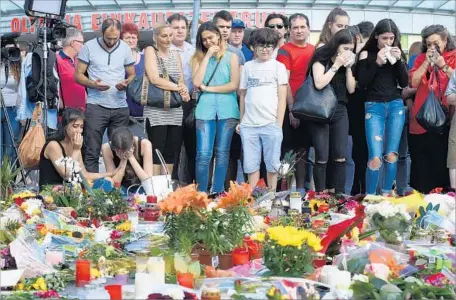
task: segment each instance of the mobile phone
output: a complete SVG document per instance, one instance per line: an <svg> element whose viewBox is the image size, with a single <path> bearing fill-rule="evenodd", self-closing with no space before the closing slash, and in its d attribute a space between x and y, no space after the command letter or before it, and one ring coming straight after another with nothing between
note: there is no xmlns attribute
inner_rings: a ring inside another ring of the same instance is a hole
<svg viewBox="0 0 456 300"><path fill-rule="evenodd" d="M440 47L437 45L435 45L435 49L438 54L441 55Z"/></svg>

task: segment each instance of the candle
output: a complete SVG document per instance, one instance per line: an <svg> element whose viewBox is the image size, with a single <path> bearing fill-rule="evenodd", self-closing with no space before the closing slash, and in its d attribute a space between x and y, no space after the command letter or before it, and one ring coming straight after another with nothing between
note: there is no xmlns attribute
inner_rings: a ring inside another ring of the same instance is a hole
<svg viewBox="0 0 456 300"><path fill-rule="evenodd" d="M193 289L194 285L194 281L193 274L191 273L178 273L177 276L177 281L179 285L192 289Z"/></svg>
<svg viewBox="0 0 456 300"><path fill-rule="evenodd" d="M90 261L81 259L77 259L79 260L76 260L76 286L79 287L83 287L87 284L90 283Z"/></svg>
<svg viewBox="0 0 456 300"><path fill-rule="evenodd" d="M105 289L109 294L110 296L110 300L122 300L122 286L120 285L107 285L106 284Z"/></svg>
<svg viewBox="0 0 456 300"><path fill-rule="evenodd" d="M239 247L239 248L234 249L232 254L233 266L246 264L249 262L249 250L243 247Z"/></svg>
<svg viewBox="0 0 456 300"><path fill-rule="evenodd" d="M135 278L135 299L147 299L148 295L152 292L152 287L151 283L152 283L150 274L146 273L138 273L137 271Z"/></svg>
<svg viewBox="0 0 456 300"><path fill-rule="evenodd" d="M165 262L163 258L161 257L149 257L147 264L147 270L151 277L153 282L156 283L161 284L165 284Z"/></svg>
<svg viewBox="0 0 456 300"><path fill-rule="evenodd" d="M298 210L300 214L302 210L302 200L301 193L297 192L294 192L290 194L290 209L293 210Z"/></svg>

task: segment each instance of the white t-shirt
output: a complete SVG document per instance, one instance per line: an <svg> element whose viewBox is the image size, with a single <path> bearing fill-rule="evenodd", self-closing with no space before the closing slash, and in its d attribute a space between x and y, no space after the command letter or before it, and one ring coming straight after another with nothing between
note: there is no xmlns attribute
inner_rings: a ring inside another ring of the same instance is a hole
<svg viewBox="0 0 456 300"><path fill-rule="evenodd" d="M240 124L247 126L263 126L277 121L278 101L278 86L288 84L288 74L285 66L281 63L273 59L266 62L259 62L255 60L247 62L242 69L240 83L240 89L247 90L245 100L245 112Z"/></svg>

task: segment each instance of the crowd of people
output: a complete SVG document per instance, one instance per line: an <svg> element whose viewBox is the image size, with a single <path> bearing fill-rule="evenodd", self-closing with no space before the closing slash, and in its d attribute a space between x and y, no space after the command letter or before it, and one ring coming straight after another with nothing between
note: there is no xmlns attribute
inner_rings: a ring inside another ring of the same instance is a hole
<svg viewBox="0 0 456 300"><path fill-rule="evenodd" d="M295 173L296 190L304 195L307 189L313 189L318 193L404 195L415 189L426 194L436 187L456 188L456 122L452 116L452 108L456 103L456 52L454 39L443 25L426 26L421 32L422 41L412 44L407 54L402 47L400 30L392 19L383 19L376 24L366 21L350 26L350 15L341 8L335 8L328 14L316 46L309 43L310 23L306 14L296 13L288 17L274 13L269 15L262 29L246 30L245 24L226 11L218 11L211 22L200 23L194 46L188 42L189 23L184 15L172 14L165 23L157 24L153 30L153 43L143 49L138 48L140 32L134 23L121 24L117 19L107 19L102 23L101 37L85 42L82 32L70 27L57 55L56 73L59 78L60 112L49 110L47 126L55 131L43 147L40 163L40 185L61 183L68 177L67 170L56 163L61 157L70 157L80 163L82 172L88 180L107 178L125 187L142 182L152 176L165 174L161 159L175 178L187 183L196 182L199 190L219 194L226 190L230 180L236 180L239 159L246 179L254 187L262 177L271 189L276 190L281 160L285 153L292 151L298 154ZM338 102L335 112L327 123L297 118L292 112L297 92L309 76L318 91L331 86ZM24 79L30 70L29 55L24 54L22 63L10 63L8 82L2 92L15 133L23 120L30 119L33 106L27 98ZM180 107L140 106L126 90L136 76L145 76L154 87L178 94L183 103ZM450 116L444 130L434 131L420 123L423 105L432 93ZM2 133L3 155L14 158L10 142L6 137L2 114ZM129 127L140 124L143 134L134 134ZM104 160L105 172L99 173L100 154ZM102 144L105 131L110 142Z"/></svg>

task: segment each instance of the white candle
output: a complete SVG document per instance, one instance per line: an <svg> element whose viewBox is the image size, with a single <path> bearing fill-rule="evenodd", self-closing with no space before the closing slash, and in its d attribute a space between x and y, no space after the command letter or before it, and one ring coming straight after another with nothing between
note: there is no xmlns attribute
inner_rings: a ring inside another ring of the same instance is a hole
<svg viewBox="0 0 456 300"><path fill-rule="evenodd" d="M152 276L152 279L154 283L163 284L165 284L165 262L163 258L161 257L149 257L149 259L147 263L147 269L148 273Z"/></svg>
<svg viewBox="0 0 456 300"><path fill-rule="evenodd" d="M135 280L135 299L147 299L148 295L152 292L152 287L151 283L152 283L151 275L147 273L136 273Z"/></svg>

